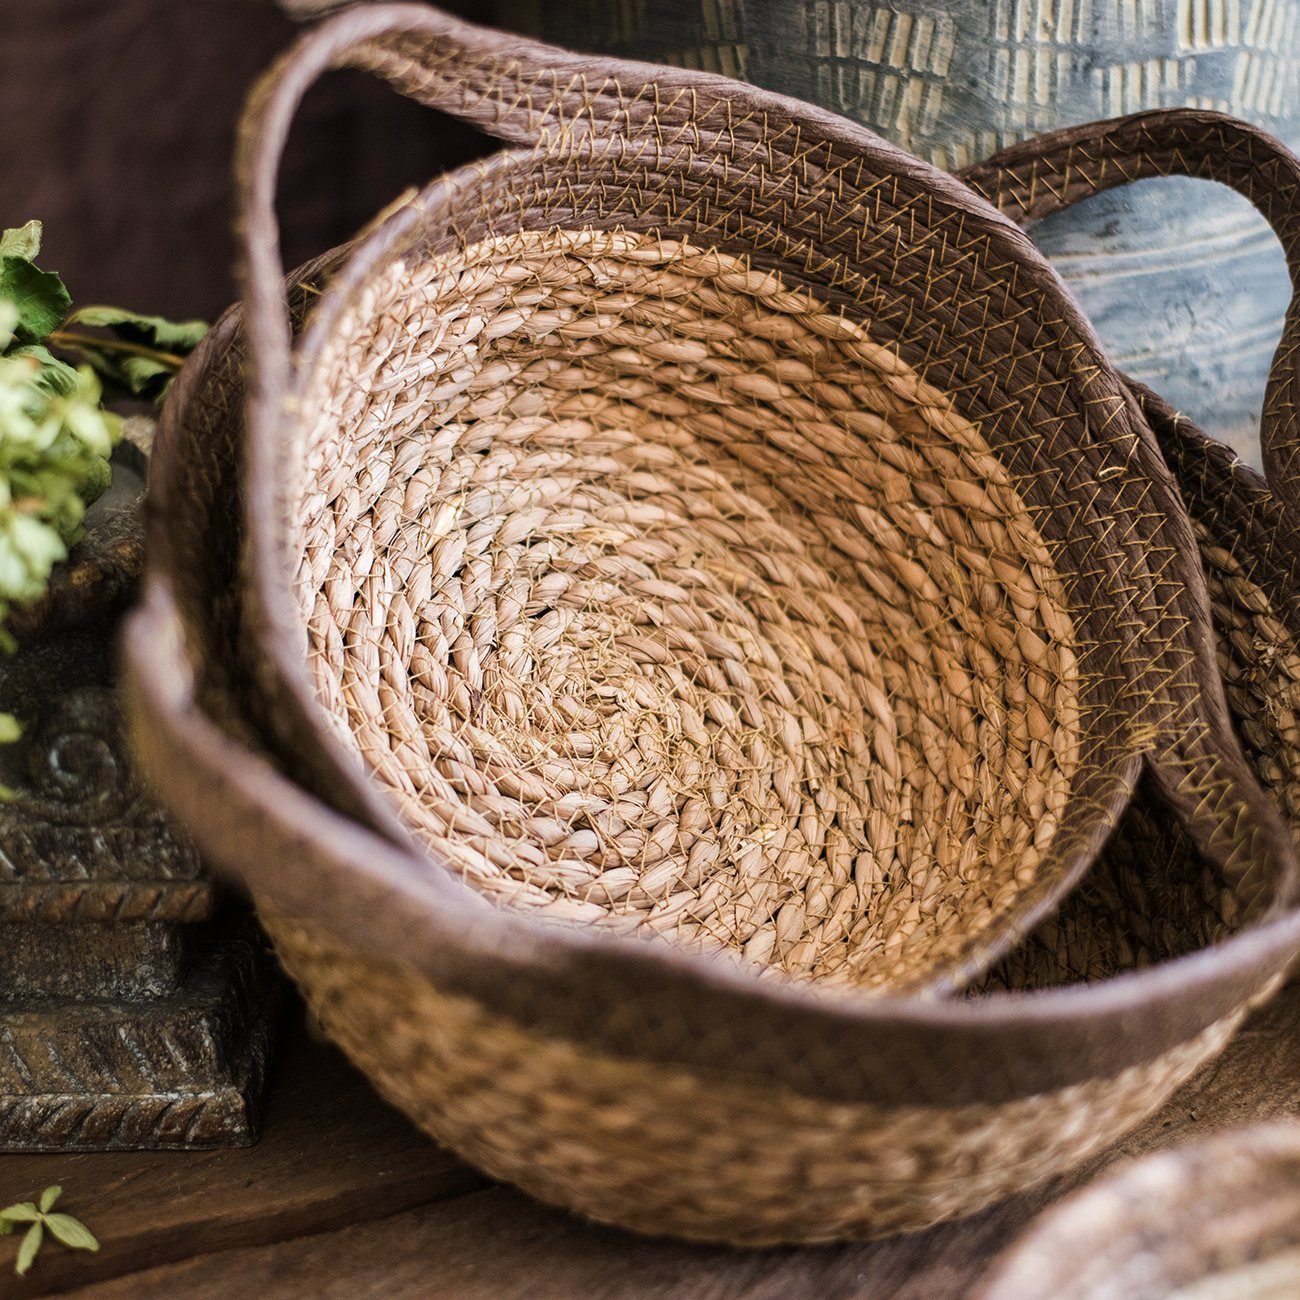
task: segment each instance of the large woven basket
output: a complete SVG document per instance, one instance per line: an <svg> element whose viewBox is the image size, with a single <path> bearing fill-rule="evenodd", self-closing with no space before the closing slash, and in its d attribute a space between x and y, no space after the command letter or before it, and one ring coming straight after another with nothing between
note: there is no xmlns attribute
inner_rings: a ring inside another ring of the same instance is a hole
<svg viewBox="0 0 1300 1300"><path fill-rule="evenodd" d="M127 649L137 739L146 768L213 857L249 880L285 959L328 1029L407 1113L491 1172L597 1217L655 1231L738 1241L815 1240L921 1226L983 1205L1079 1160L1154 1108L1279 980L1296 943L1290 837L1241 756L1223 701L1192 533L1148 428L1060 285L1016 229L957 183L832 116L718 78L579 59L401 5L347 13L312 34L260 88L244 134L252 394L240 438L241 325L224 320L175 386L154 457L152 579ZM435 184L359 243L292 276L290 311L313 314L291 362L270 211L276 156L297 99L322 67L354 62L525 145ZM1215 905L1244 931L1214 950L1091 989L943 1004L912 993L960 987L1013 945L1085 871L1143 773L1214 869Z"/></svg>
<svg viewBox="0 0 1300 1300"><path fill-rule="evenodd" d="M1300 1293L1300 1123L1277 1123L1224 1132L1200 1143L1135 1161L1091 1184L1042 1216L1000 1262L978 1295L982 1300L1291 1300Z"/></svg>

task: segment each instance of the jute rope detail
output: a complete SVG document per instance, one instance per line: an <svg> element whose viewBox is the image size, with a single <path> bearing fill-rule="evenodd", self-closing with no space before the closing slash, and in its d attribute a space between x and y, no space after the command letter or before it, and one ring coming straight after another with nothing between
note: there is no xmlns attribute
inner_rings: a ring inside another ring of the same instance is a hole
<svg viewBox="0 0 1300 1300"><path fill-rule="evenodd" d="M1296 719L1300 701L1300 650L1288 626L1278 617L1266 590L1253 581L1238 558L1211 538L1203 523L1193 522L1202 551L1218 638L1218 660L1229 701L1250 758L1263 783L1272 790L1293 822L1300 818L1300 722Z"/></svg>

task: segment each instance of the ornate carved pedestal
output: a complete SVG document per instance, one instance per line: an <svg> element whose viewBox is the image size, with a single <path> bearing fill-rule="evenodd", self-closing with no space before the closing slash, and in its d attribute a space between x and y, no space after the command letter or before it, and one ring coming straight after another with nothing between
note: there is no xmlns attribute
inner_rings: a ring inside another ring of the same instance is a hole
<svg viewBox="0 0 1300 1300"><path fill-rule="evenodd" d="M0 805L0 1151L192 1148L250 1144L255 1138L278 1001L278 978L253 922L224 905L193 851L173 834L132 778L113 689L117 623L139 568L139 537L131 508L104 515L80 547L44 606L21 620L19 653L0 659L0 709L17 714L25 729L18 744L0 747L0 781L14 796Z"/></svg>

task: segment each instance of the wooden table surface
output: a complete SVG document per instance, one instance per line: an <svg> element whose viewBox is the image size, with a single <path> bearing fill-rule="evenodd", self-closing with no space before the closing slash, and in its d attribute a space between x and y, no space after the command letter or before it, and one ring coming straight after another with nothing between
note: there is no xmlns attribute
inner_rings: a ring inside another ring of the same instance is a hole
<svg viewBox="0 0 1300 1300"><path fill-rule="evenodd" d="M0 1203L33 1198L50 1182L64 1185L61 1208L83 1219L103 1244L98 1255L69 1251L47 1241L25 1282L11 1273L18 1237L0 1240L0 1297L71 1294L88 1300L353 1298L500 1297L660 1297L866 1297L962 1298L999 1252L1042 1206L1110 1161L1227 1126L1300 1113L1300 986L1289 989L1249 1024L1222 1058L1180 1091L1159 1115L1074 1178L927 1233L850 1246L746 1252L645 1239L584 1223L489 1181L432 1143L376 1098L337 1053L295 1028L282 1046L262 1139L255 1148L220 1152L0 1156Z"/></svg>

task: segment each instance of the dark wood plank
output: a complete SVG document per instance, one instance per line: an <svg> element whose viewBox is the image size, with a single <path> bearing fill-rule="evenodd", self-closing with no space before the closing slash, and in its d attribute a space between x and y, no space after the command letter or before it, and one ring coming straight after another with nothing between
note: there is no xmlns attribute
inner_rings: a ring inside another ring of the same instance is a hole
<svg viewBox="0 0 1300 1300"><path fill-rule="evenodd" d="M17 1238L0 1239L0 1296L32 1296L232 1247L264 1243L383 1217L485 1184L485 1180L418 1132L399 1114L381 1102L335 1049L311 1040L299 1026L284 1045L268 1104L263 1138L255 1147L205 1152L161 1152L0 1156L0 1204L35 1198L46 1185L57 1182L65 1188L61 1207L83 1219L103 1244L94 1255L47 1245L25 1283L11 1273Z"/></svg>
<svg viewBox="0 0 1300 1300"><path fill-rule="evenodd" d="M198 1257L77 1291L82 1300L169 1300L177 1296L214 1300L250 1291L263 1300L297 1300L302 1296L413 1299L452 1294L467 1300L582 1296L587 1300L685 1295L710 1300L864 1296L916 1300L964 1296L989 1263L1041 1208L1112 1161L1229 1126L1300 1113L1300 988L1292 988L1252 1021L1222 1058L1180 1091L1156 1117L1074 1177L956 1224L876 1243L809 1250L745 1252L644 1239L583 1223L504 1188L492 1188L342 1230Z"/></svg>

